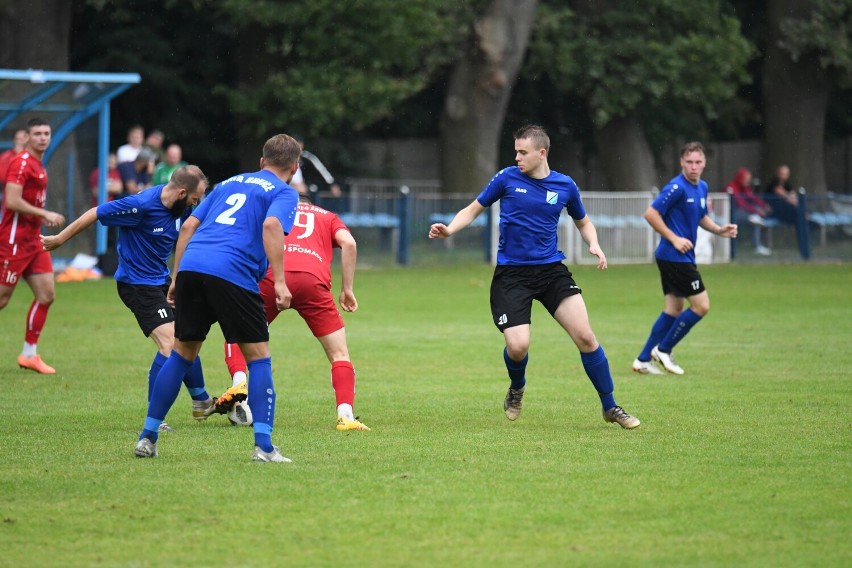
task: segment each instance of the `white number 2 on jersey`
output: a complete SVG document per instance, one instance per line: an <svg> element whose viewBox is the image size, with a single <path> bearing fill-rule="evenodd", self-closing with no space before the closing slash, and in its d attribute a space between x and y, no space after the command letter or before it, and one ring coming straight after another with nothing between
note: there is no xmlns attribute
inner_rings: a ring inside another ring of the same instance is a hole
<svg viewBox="0 0 852 568"><path fill-rule="evenodd" d="M302 211L298 211L295 217L294 226L300 227L305 229L304 233L298 236L297 239L303 239L308 237L313 233L315 224L315 215L312 213Z"/></svg>
<svg viewBox="0 0 852 568"><path fill-rule="evenodd" d="M232 206L223 212L214 220L219 223L229 225L235 225L236 220L232 215L244 205L246 201L246 194L236 193L229 196L225 199L225 203Z"/></svg>

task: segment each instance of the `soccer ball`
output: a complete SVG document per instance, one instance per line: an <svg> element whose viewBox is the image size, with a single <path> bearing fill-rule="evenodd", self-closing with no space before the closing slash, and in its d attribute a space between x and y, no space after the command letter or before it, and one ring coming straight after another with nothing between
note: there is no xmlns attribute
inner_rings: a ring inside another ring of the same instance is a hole
<svg viewBox="0 0 852 568"><path fill-rule="evenodd" d="M247 401L242 402L236 402L228 413L227 415L228 419L233 425L240 426L251 426L253 422L252 414Z"/></svg>

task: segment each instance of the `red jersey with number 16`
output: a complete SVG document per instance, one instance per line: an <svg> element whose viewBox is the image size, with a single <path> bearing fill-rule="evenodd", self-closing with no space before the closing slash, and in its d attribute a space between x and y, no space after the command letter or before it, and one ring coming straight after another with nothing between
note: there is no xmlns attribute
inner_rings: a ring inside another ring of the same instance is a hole
<svg viewBox="0 0 852 568"><path fill-rule="evenodd" d="M2 217L0 221L0 243L4 248L10 247L15 255L30 254L42 250L39 236L43 219L39 216L26 214L6 210L4 193L4 199ZM29 152L25 151L12 158L4 179L6 186L10 183L22 185L22 198L29 204L39 208L44 208L46 200L46 189L48 180L47 173L41 161L33 156Z"/></svg>
<svg viewBox="0 0 852 568"><path fill-rule="evenodd" d="M308 203L299 203L292 231L285 238L285 253L284 260L285 272L307 272L316 276L330 288L331 284L331 266L333 254L333 248L338 247L334 237L338 230L349 230L337 215L318 206Z"/></svg>

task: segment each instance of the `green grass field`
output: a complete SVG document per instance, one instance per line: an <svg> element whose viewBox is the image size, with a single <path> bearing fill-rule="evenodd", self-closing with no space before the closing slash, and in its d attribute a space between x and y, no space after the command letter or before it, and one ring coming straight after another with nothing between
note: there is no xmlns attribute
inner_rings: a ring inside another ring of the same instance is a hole
<svg viewBox="0 0 852 568"><path fill-rule="evenodd" d="M177 431L161 435L158 460L136 460L132 450L145 415L146 373L155 350L118 298L112 281L60 284L38 351L59 373L49 378L16 368L31 292L22 284L0 319L0 379L2 386L0 433L0 566L839 566L852 564L852 498L849 407L852 400L852 265L703 266L712 302L711 313L676 349L686 376L635 376L629 369L662 305L655 266L575 269L597 335L610 357L619 403L642 420L640 429L628 432L602 421L597 396L583 372L576 348L540 306L535 309L525 408L519 420L509 423L501 410L507 382L502 361L502 338L490 322L488 291L491 269L482 265L362 271L355 281L361 309L345 319L358 379L356 411L372 432L337 433L327 361L298 315L285 312L271 329L278 408L273 438L293 464L252 464L252 430L230 426L221 415L196 424L184 390L167 420ZM218 328L201 350L209 389L215 397L228 385Z"/></svg>

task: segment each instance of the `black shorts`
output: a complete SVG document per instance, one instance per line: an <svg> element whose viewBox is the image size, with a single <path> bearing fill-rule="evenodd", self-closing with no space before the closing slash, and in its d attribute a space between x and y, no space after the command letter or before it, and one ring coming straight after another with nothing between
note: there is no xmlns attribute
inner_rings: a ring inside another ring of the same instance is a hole
<svg viewBox="0 0 852 568"><path fill-rule="evenodd" d="M581 293L581 289L576 285L571 273L563 263L557 262L552 264L523 266L511 265L500 265L496 267L492 281L490 297L491 309L494 323L501 332L507 328L531 323L531 310L533 300L537 300L553 315L564 298Z"/></svg>
<svg viewBox="0 0 852 568"><path fill-rule="evenodd" d="M174 311L167 301L167 294L170 283L169 279L164 285L135 285L117 281L117 291L124 304L129 308L136 318L139 326L143 333L147 338L158 326L175 321L175 315Z"/></svg>
<svg viewBox="0 0 852 568"><path fill-rule="evenodd" d="M687 298L705 291L705 286L695 264L684 262L674 262L657 259L656 260L661 277L661 282L664 295L673 295L677 297Z"/></svg>
<svg viewBox="0 0 852 568"><path fill-rule="evenodd" d="M228 281L211 275L190 271L182 271L177 274L175 293L176 314L175 325L175 337L183 341L204 341L213 323L218 322L227 343L263 343L269 340L268 326L261 296L257 293L247 290Z"/></svg>

